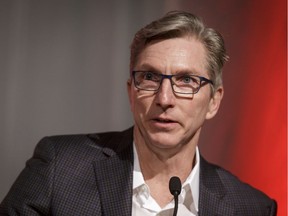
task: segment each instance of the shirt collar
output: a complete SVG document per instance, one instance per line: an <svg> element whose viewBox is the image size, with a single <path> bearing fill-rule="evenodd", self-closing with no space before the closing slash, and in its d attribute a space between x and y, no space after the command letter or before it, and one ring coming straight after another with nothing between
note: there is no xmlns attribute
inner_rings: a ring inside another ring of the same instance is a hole
<svg viewBox="0 0 288 216"><path fill-rule="evenodd" d="M138 154L135 146L135 143L133 143L134 162L133 175L133 190L142 185L145 184L144 178L142 174L139 162Z"/></svg>
<svg viewBox="0 0 288 216"><path fill-rule="evenodd" d="M195 165L189 175L185 181L182 185L182 189L188 187L192 193L192 195L194 206L197 212L198 212L199 194L199 187L200 161L200 156L198 147L196 145L195 156L196 156L195 161Z"/></svg>
<svg viewBox="0 0 288 216"><path fill-rule="evenodd" d="M199 184L200 164L200 155L198 147L196 145L195 157L196 155L195 165L189 175L185 181L182 185L182 191L186 188L188 187L187 191L189 191L189 188L192 193L193 203L196 210L198 213L199 195ZM144 178L141 172L138 155L135 145L135 143L133 143L134 160L133 177L133 191L137 189L139 187L146 184L145 183Z"/></svg>

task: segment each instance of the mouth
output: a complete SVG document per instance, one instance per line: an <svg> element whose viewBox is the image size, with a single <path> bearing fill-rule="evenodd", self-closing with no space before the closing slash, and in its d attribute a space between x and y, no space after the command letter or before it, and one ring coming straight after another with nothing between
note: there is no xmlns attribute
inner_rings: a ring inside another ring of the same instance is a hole
<svg viewBox="0 0 288 216"><path fill-rule="evenodd" d="M163 118L157 117L152 119L152 127L158 131L160 130L161 131L169 131L173 130L177 127L178 123L178 122L172 119L168 118Z"/></svg>
<svg viewBox="0 0 288 216"><path fill-rule="evenodd" d="M163 124L167 123L165 124L173 123L177 123L177 122L171 119L165 118L153 118L153 121L160 123L165 123Z"/></svg>

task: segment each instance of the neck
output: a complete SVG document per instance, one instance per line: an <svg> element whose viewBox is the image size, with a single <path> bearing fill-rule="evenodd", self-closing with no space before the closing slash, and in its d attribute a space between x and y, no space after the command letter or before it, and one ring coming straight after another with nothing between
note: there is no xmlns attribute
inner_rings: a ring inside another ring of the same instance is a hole
<svg viewBox="0 0 288 216"><path fill-rule="evenodd" d="M187 179L192 170L194 165L195 157L196 146L198 139L191 140L191 142L180 145L170 149L164 148L158 148L144 141L143 137L138 136L142 134L136 134L134 129L134 139L139 160L141 171L144 178L145 182L149 187L150 192L152 196L162 208L170 202L173 198L169 190L169 181L172 176L178 176L182 183ZM198 138L200 131L196 134L196 138Z"/></svg>
<svg viewBox="0 0 288 216"><path fill-rule="evenodd" d="M134 137L139 160L140 167L145 181L147 181L150 179L162 179L169 180L173 176L178 176L183 182L188 176L193 169L196 147L200 131L198 131L190 142L180 145L176 145L172 148L159 148L145 142L145 139L142 138L140 133L136 134L137 132L134 131Z"/></svg>

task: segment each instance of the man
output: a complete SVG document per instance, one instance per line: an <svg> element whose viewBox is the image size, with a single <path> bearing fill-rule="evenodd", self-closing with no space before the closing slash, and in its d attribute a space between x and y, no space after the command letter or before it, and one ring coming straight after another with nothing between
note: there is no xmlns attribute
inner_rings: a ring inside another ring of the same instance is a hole
<svg viewBox="0 0 288 216"><path fill-rule="evenodd" d="M197 147L202 126L206 120L214 117L218 110L223 96L222 75L222 68L227 58L222 37L215 30L205 27L199 18L187 12L170 12L160 19L146 26L136 34L131 46L130 75L127 85L131 109L134 119L134 127L122 132L110 132L98 134L45 137L36 147L34 154L2 203L0 208L3 215L139 215L143 216L154 215L172 215L174 208L173 196L169 190L169 181L172 176L178 176L183 184L179 198L178 215L226 215L256 216L269 215L276 215L276 202L261 192L242 182L225 170L209 163L201 156Z"/></svg>

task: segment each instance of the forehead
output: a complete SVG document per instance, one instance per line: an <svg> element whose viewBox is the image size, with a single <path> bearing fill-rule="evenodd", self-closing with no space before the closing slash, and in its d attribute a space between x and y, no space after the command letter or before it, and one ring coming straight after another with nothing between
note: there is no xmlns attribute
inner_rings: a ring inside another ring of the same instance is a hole
<svg viewBox="0 0 288 216"><path fill-rule="evenodd" d="M146 70L153 69L161 71L161 73L176 73L184 70L189 72L203 75L207 75L206 68L206 52L203 44L198 40L192 37L186 38L175 38L164 40L159 41L155 41L147 45L140 53L137 60L135 69L140 70Z"/></svg>

